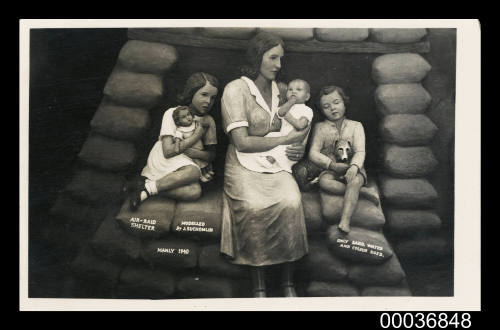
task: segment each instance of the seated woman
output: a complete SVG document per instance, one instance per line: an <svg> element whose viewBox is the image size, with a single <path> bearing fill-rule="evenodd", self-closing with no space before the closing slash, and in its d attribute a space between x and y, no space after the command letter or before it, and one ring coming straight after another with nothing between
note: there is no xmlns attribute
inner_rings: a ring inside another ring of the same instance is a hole
<svg viewBox="0 0 500 330"><path fill-rule="evenodd" d="M197 200L201 194L201 188L199 182L201 174L200 166L192 159L198 159L208 163L212 162L215 157L215 147L217 143L215 122L212 117L208 114L212 107L218 91L218 80L210 74L199 72L190 76L186 82L183 92L179 97L180 105L186 105L194 118L195 128L193 134L183 139L177 139L176 126L172 115L177 107L169 108L164 115L158 140L154 145L148 157L147 163L141 174L145 179L133 193L130 199L130 208L133 212L139 207L140 203L150 196L156 195L160 192L171 198L178 200ZM192 147L201 139L206 150L200 150Z"/></svg>
<svg viewBox="0 0 500 330"><path fill-rule="evenodd" d="M222 99L222 109L223 126L230 139L226 157L224 181L221 252L229 256L232 263L251 266L254 292L254 297L266 297L265 273L264 266L283 264L282 282L283 296L296 297L293 279L293 262L301 258L308 253L308 243L300 191L291 173L280 168L267 168L259 163L256 154L270 150L279 145L291 145L286 148L287 157L295 162L302 158L305 148L302 142L308 134L310 125L302 130L294 129L286 135L271 137L265 137L271 131L279 131L281 122L277 115L278 111L279 93L275 79L281 67L281 59L284 54L284 42L272 34L261 32L250 41L247 51L247 65L242 68L243 76L231 82L225 87Z"/></svg>

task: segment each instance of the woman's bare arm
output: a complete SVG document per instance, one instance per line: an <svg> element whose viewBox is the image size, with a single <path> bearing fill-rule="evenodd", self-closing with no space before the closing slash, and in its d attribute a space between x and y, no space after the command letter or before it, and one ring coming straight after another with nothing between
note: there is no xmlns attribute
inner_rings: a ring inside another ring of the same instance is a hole
<svg viewBox="0 0 500 330"><path fill-rule="evenodd" d="M237 150L241 152L261 152L270 150L279 145L290 144L301 141L304 139L308 132L308 129L297 131L292 131L286 136L274 137L270 137L252 136L248 134L248 127L239 127L234 129L230 132L234 144Z"/></svg>

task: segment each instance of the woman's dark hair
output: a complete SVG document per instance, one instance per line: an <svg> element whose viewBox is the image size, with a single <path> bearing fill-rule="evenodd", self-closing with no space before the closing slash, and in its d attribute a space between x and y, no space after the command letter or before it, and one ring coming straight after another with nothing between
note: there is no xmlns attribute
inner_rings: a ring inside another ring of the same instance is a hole
<svg viewBox="0 0 500 330"><path fill-rule="evenodd" d="M321 98L325 95L327 95L337 91L338 93L342 98L346 108L350 104L350 100L349 96L347 96L342 88L334 85L330 85L322 88L319 93L317 97L317 102L316 107L317 105L318 109L322 109Z"/></svg>
<svg viewBox="0 0 500 330"><path fill-rule="evenodd" d="M180 114L181 110L189 110L188 106L179 106L173 111L172 116L173 119L175 124L178 126L179 126L179 124Z"/></svg>
<svg viewBox="0 0 500 330"><path fill-rule="evenodd" d="M242 75L246 76L252 80L258 77L264 53L280 44L284 49L285 45L281 38L273 34L266 32L260 32L250 40L247 49L245 56L245 64L241 66L240 70Z"/></svg>
<svg viewBox="0 0 500 330"><path fill-rule="evenodd" d="M187 80L185 84L183 92L178 96L178 101L180 105L190 105L193 97L196 92L200 89L205 86L207 82L211 84L214 87L218 89L219 87L219 83L217 78L210 74L202 72L198 72L191 75Z"/></svg>

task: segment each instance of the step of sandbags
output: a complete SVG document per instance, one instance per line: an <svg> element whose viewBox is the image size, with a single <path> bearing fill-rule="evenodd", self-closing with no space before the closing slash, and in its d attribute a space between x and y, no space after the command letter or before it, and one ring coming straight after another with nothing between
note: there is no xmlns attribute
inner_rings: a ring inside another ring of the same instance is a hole
<svg viewBox="0 0 500 330"><path fill-rule="evenodd" d="M431 66L423 57L418 54L410 53L400 53L398 54L388 54L377 57L374 61L372 67L372 77L377 84L419 83L427 74L431 70Z"/></svg>
<svg viewBox="0 0 500 330"><path fill-rule="evenodd" d="M48 213L53 217L55 223L73 225L85 225L92 226L99 223L105 217L109 210L109 207L105 205L96 206L76 201L67 193L61 192L56 201Z"/></svg>
<svg viewBox="0 0 500 330"><path fill-rule="evenodd" d="M237 283L229 278L204 275L186 275L178 280L176 290L176 296L183 298L232 298L239 297L240 295Z"/></svg>
<svg viewBox="0 0 500 330"><path fill-rule="evenodd" d="M438 130L437 126L425 115L418 114L414 115L406 114L392 114L384 117L381 121L379 127L380 135L385 142L397 144L403 146L420 146L430 144Z"/></svg>
<svg viewBox="0 0 500 330"><path fill-rule="evenodd" d="M313 39L313 28L259 28L258 31L259 32L265 31L276 35L280 37L285 41L289 40L292 41L304 41Z"/></svg>
<svg viewBox="0 0 500 330"><path fill-rule="evenodd" d="M426 179L421 178L407 179L396 178L384 175L379 177L381 191L384 198L384 204L400 208L426 208L433 207L438 197L438 195L432 184Z"/></svg>
<svg viewBox="0 0 500 330"><path fill-rule="evenodd" d="M377 265L369 264L356 264L349 267L347 279L351 282L360 287L377 286L394 286L400 284L405 278L405 273L396 255L392 255L390 258L381 264Z"/></svg>
<svg viewBox="0 0 500 330"><path fill-rule="evenodd" d="M98 256L105 259L126 262L138 260L140 256L141 242L138 238L131 235L123 231L116 222L114 218L111 216L105 219L94 235L90 242L93 252Z"/></svg>
<svg viewBox="0 0 500 330"><path fill-rule="evenodd" d="M82 160L87 163L104 170L117 171L121 171L126 170L132 166L136 159L136 150L134 144L128 141L114 139L94 132L89 135L82 148L78 156Z"/></svg>
<svg viewBox="0 0 500 330"><path fill-rule="evenodd" d="M339 297L350 296L359 296L359 290L354 286L345 282L333 282L311 281L307 287L306 291L307 297L334 297L341 296Z"/></svg>
<svg viewBox="0 0 500 330"><path fill-rule="evenodd" d="M327 244L331 252L337 256L355 263L368 264L381 264L391 257L394 253L391 247L384 236L381 232L355 227L351 227L351 231L347 235L339 230L337 225L332 225L327 230Z"/></svg>
<svg viewBox="0 0 500 330"><path fill-rule="evenodd" d="M87 168L76 170L71 180L65 188L64 192L69 194L73 198L78 201L85 202L92 204L108 204L116 202L122 197L122 192L126 181L124 177L112 172Z"/></svg>
<svg viewBox="0 0 500 330"><path fill-rule="evenodd" d="M118 285L116 290L118 298L135 299L161 299L170 298L175 294L176 280L172 272L161 270L153 270L149 269L143 265L127 265L120 274Z"/></svg>
<svg viewBox="0 0 500 330"><path fill-rule="evenodd" d="M158 238L167 236L170 232L175 210L176 202L160 195L156 195L148 198L141 203L136 211L131 211L129 199L126 199L121 208L119 213L114 217L121 227L121 228L132 235L144 238Z"/></svg>
<svg viewBox="0 0 500 330"><path fill-rule="evenodd" d="M223 256L220 252L220 244L218 243L216 244L212 244L201 247L198 264L199 268L204 272L214 275L219 276L223 276L231 278L246 278L250 277L250 271L246 267L241 265L233 264Z"/></svg>
<svg viewBox="0 0 500 330"><path fill-rule="evenodd" d="M130 40L122 47L117 61L124 67L133 72L146 73L156 73L160 74L165 72L171 68L177 61L178 57L178 53L175 47L166 44L135 40Z"/></svg>
<svg viewBox="0 0 500 330"><path fill-rule="evenodd" d="M380 205L377 206L370 201L360 198L359 198L358 202L351 218L351 225L364 228L376 230L382 228L385 223L385 218ZM339 223L342 213L344 201L344 196L334 195L321 191L320 194L320 198L322 210L322 217L325 222L330 225Z"/></svg>
<svg viewBox="0 0 500 330"><path fill-rule="evenodd" d="M324 239L318 240L309 240L309 253L297 263L297 276L305 278L309 280L333 282L339 281L345 279L348 273L347 264L341 259L330 252Z"/></svg>
<svg viewBox="0 0 500 330"><path fill-rule="evenodd" d="M212 38L231 39L238 39L245 40L249 39L253 37L257 30L257 28L244 28L240 27L222 28L211 28L205 27L207 28L201 28L201 35Z"/></svg>
<svg viewBox="0 0 500 330"><path fill-rule="evenodd" d="M425 147L421 146L415 147L402 147L395 145L388 144L383 146L383 166L385 171L393 176L410 178L423 177L432 173L437 167L438 163L430 147Z"/></svg>
<svg viewBox="0 0 500 330"><path fill-rule="evenodd" d="M410 115L423 114L427 109L431 103L432 99L430 94L425 90L421 84L413 83L401 83L399 84L383 84L378 86L375 91L374 95L378 113L385 115L405 114Z"/></svg>
<svg viewBox="0 0 500 330"><path fill-rule="evenodd" d="M366 28L314 28L314 36L316 40L327 42L357 42L365 40L369 35L369 30Z"/></svg>
<svg viewBox="0 0 500 330"><path fill-rule="evenodd" d="M126 70L125 69L115 68L111 74L104 88L104 94L115 103L122 105L133 107L143 107L148 109L158 104L158 102L163 98L163 84L161 76L155 74L137 73Z"/></svg>
<svg viewBox="0 0 500 330"><path fill-rule="evenodd" d="M427 32L425 28L370 28L370 34L373 40L377 42L386 43L412 43L420 41L423 37L427 35Z"/></svg>
<svg viewBox="0 0 500 330"><path fill-rule="evenodd" d="M308 234L312 233L321 232L325 232L327 224L322 220L322 211L320 201L320 197L319 192L315 191L316 192L302 192L302 203L304 212L306 228Z"/></svg>
<svg viewBox="0 0 500 330"><path fill-rule="evenodd" d="M434 210L417 210L395 209L387 209L386 212L388 228L391 234L400 237L418 234L436 232L441 228L441 220Z"/></svg>
<svg viewBox="0 0 500 330"><path fill-rule="evenodd" d="M418 237L400 241L394 245L394 249L400 259L406 262L410 261L419 262L431 262L439 260L448 255L450 251L446 240L443 237L427 235L423 237Z"/></svg>
<svg viewBox="0 0 500 330"><path fill-rule="evenodd" d="M134 141L144 136L151 124L149 112L147 109L135 107L129 107L118 105L108 102L102 102L90 123L92 130L102 135L121 140L127 140Z"/></svg>
<svg viewBox="0 0 500 330"><path fill-rule="evenodd" d="M165 239L154 239L144 242L141 251L141 255L142 259L155 269L186 269L195 268L198 262L199 248L198 244L190 240L174 238Z"/></svg>
<svg viewBox="0 0 500 330"><path fill-rule="evenodd" d="M217 189L202 193L201 199L194 201L181 201L177 202L174 216L172 224L172 232L175 236L205 242L219 240L221 235L222 213L222 189Z"/></svg>
<svg viewBox="0 0 500 330"><path fill-rule="evenodd" d="M70 264L70 269L76 277L84 280L102 284L108 287L114 287L118 281L120 273L124 266L124 264L119 262L106 260L98 257L95 255L90 246L86 246Z"/></svg>

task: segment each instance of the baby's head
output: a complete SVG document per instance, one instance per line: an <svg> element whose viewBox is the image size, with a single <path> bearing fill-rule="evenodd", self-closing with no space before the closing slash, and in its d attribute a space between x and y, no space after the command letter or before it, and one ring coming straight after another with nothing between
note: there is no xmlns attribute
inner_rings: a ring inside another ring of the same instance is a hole
<svg viewBox="0 0 500 330"><path fill-rule="evenodd" d="M296 103L299 104L303 104L309 100L310 96L310 88L309 84L305 81L300 79L295 79L290 82L289 82L286 96L289 101L291 97L296 97Z"/></svg>
<svg viewBox="0 0 500 330"><path fill-rule="evenodd" d="M187 106L178 106L173 112L172 117L177 127L178 126L187 127L191 125L193 122L193 117Z"/></svg>

